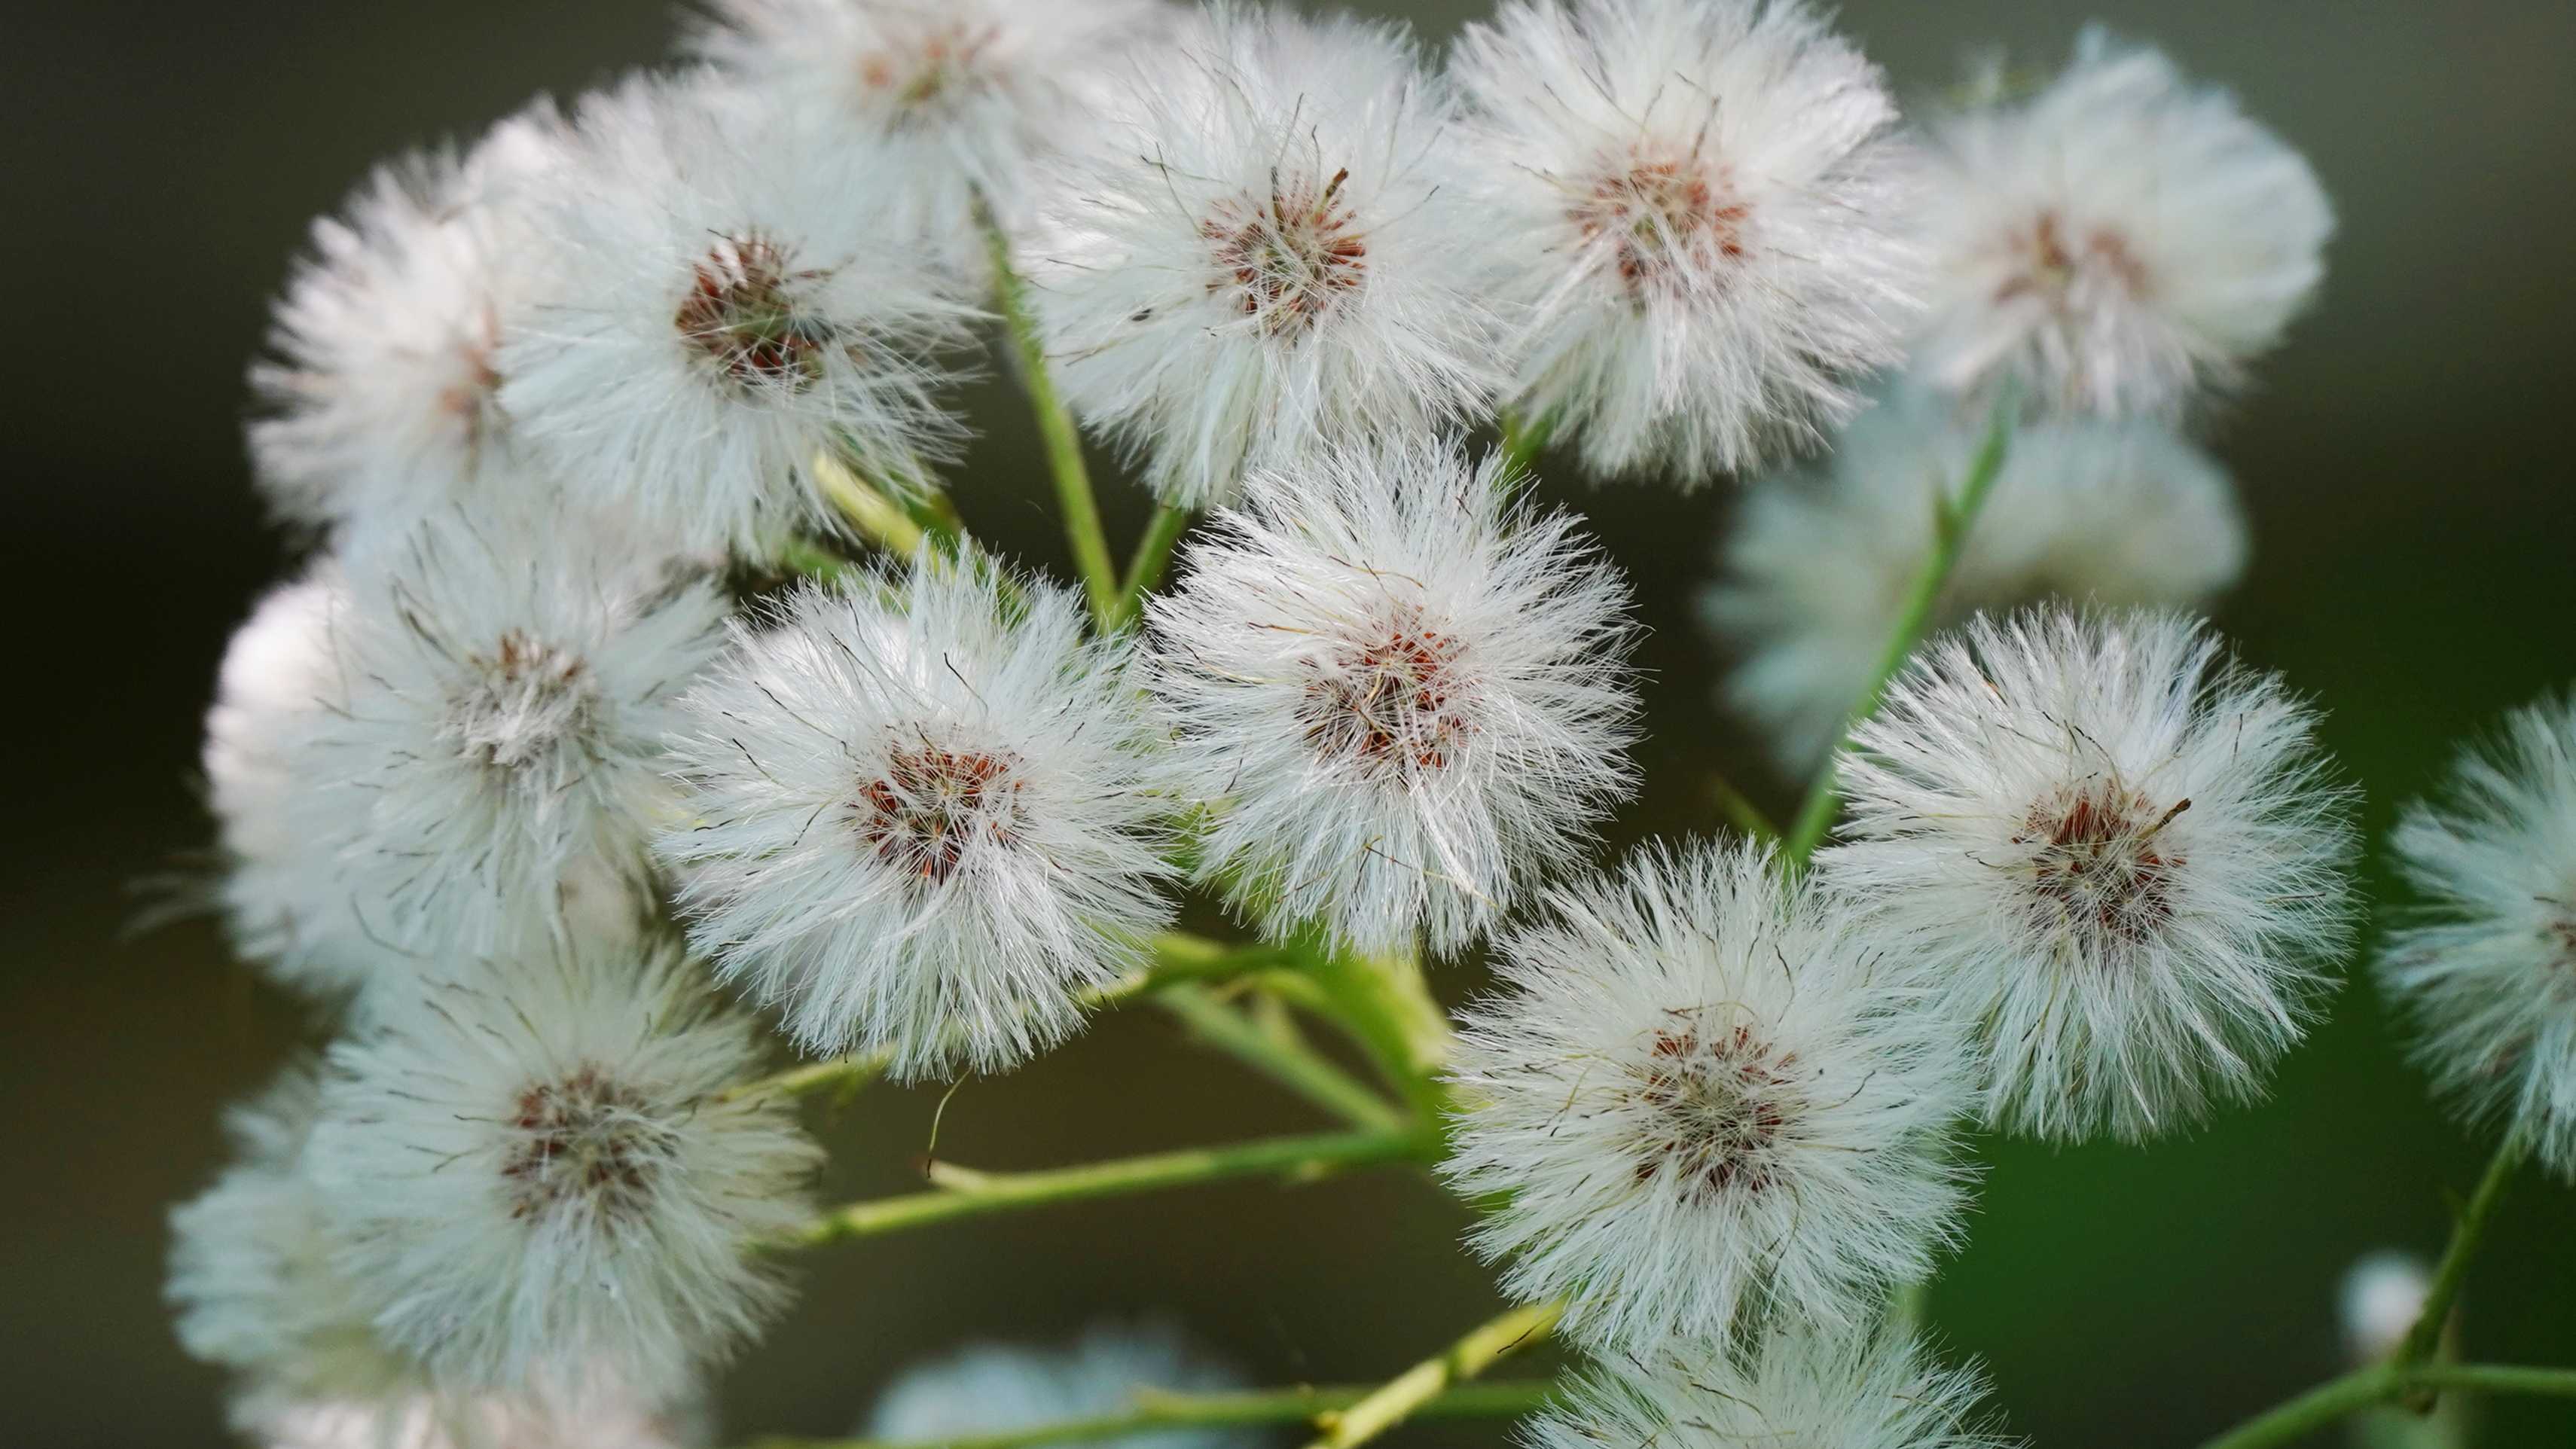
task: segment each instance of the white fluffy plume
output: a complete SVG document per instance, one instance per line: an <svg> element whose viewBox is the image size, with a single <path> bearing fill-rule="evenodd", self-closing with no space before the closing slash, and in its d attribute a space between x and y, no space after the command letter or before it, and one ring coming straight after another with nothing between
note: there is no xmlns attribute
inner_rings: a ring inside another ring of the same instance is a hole
<svg viewBox="0 0 2576 1449"><path fill-rule="evenodd" d="M1461 1110L1445 1174L1462 1194L1508 1194L1469 1239L1479 1253L1505 1262L1504 1287L1527 1301L1568 1296L1567 1330L1586 1345L1642 1354L1673 1340L1753 1341L1783 1323L1843 1331L1871 1320L1891 1287L1924 1275L1958 1228L1965 1171L1950 1152L1952 1124L1972 1101L1971 1063L1961 1034L1922 987L1910 984L1853 908L1810 887L1783 885L1768 854L1746 846L1638 854L1617 875L1550 892L1548 916L1503 940L1498 970L1509 991L1469 1009L1453 1074Z"/></svg>
<svg viewBox="0 0 2576 1449"><path fill-rule="evenodd" d="M1422 933L1436 952L1458 950L1583 840L1608 806L1633 788L1626 754L1635 704L1623 658L1631 633L1626 585L1565 516L1510 505L1496 459L1472 466L1453 446L1427 440L1379 451L1342 452L1253 478L1242 506L1216 514L1190 546L1179 586L1151 603L1156 692L1178 737L1173 767L1183 793L1210 811L1200 850L1201 878L1222 881L1274 936L1316 924L1337 941L1367 949L1408 950Z"/></svg>
<svg viewBox="0 0 2576 1449"><path fill-rule="evenodd" d="M2239 666L2209 630L2184 616L2138 611L2089 618L2049 608L1999 621L1982 617L1919 654L1842 761L1851 812L1842 843L1818 857L1826 878L1868 906L1898 957L1915 962L1979 1032L1986 1060L1989 1123L2042 1138L2139 1140L2198 1122L2214 1102L2250 1099L2331 985L2352 932L2350 798L2315 745L2317 715L2276 677Z"/></svg>

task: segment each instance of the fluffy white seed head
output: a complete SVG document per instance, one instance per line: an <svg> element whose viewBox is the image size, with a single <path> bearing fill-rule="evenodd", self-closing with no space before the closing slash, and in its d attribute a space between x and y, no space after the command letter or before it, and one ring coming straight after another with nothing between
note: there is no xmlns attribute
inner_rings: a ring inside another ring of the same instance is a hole
<svg viewBox="0 0 2576 1449"><path fill-rule="evenodd" d="M1479 1253L1506 1262L1505 1289L1528 1301L1568 1295L1567 1331L1589 1346L1635 1353L1675 1339L1750 1342L1782 1323L1844 1329L1871 1321L1892 1285L1923 1276L1957 1229L1965 1171L1950 1151L1953 1122L1972 1100L1971 1063L1960 1032L1919 986L1907 985L1849 905L1779 879L1767 851L1701 845L1676 853L1651 848L1614 876L1550 892L1548 918L1503 940L1498 970L1510 991L1468 1010L1453 1075L1461 1106L1447 1177L1462 1194L1509 1194L1469 1239Z"/></svg>
<svg viewBox="0 0 2576 1449"><path fill-rule="evenodd" d="M2416 1056L2448 1099L2473 1119L2529 1133L2540 1159L2561 1176L2576 1176L2576 692L2513 712L2496 737L2461 754L2441 795L2409 805L2392 836L2393 851L2418 903L2385 942L2378 959L2378 979L2414 1024Z"/></svg>
<svg viewBox="0 0 2576 1449"><path fill-rule="evenodd" d="M785 1297L776 1268L751 1247L803 1221L802 1185L820 1156L778 1096L727 1100L718 1094L754 1074L760 1059L752 1019L720 1009L695 964L665 945L614 953L581 943L566 951L427 973L400 1001L380 1001L372 1030L334 1046L310 1159L342 1273L362 1290L382 1338L418 1357L444 1385L504 1389L601 1379L665 1389L741 1342Z"/></svg>
<svg viewBox="0 0 2576 1449"><path fill-rule="evenodd" d="M1550 865L1577 851L1608 806L1634 788L1627 753L1636 705L1623 658L1631 636L1626 585L1567 517L1509 505L1496 459L1472 466L1454 446L1425 440L1377 451L1336 453L1253 478L1241 506L1216 514L1190 545L1181 583L1150 606L1157 694L1177 736L1174 774L1187 797L1210 808L1198 866L1203 880L1221 880L1274 937L1317 924L1336 941L1364 949L1409 950L1420 933L1444 954L1471 942Z"/></svg>
<svg viewBox="0 0 2576 1449"><path fill-rule="evenodd" d="M1005 1068L1062 1039L1080 1024L1079 994L1139 964L1142 938L1169 919L1159 823L1169 810L1147 775L1154 735L1125 642L1086 640L1079 601L1069 590L925 557L842 590L802 589L755 629L737 626L732 652L688 701L688 723L673 746L690 813L660 840L693 938L726 977L784 1011L787 1030L808 1050L886 1049L896 1077Z"/></svg>
<svg viewBox="0 0 2576 1449"><path fill-rule="evenodd" d="M1801 0L1515 0L1461 36L1451 71L1468 104L1467 146L1481 215L1473 234L1503 275L1504 296L1521 311L1513 388L1520 409L1577 435L1586 467L1607 475L1667 468L1685 487L1752 466L1783 443L1809 442L1857 406L1849 375L1896 360L1919 309L1919 248L1909 239L1905 156L1891 134L1897 113L1880 72Z"/></svg>
<svg viewBox="0 0 2576 1449"><path fill-rule="evenodd" d="M1907 391L1882 401L1843 432L1823 465L1772 476L1752 489L1722 546L1722 577L1702 595L1702 618L1745 655L1719 689L1720 700L1762 725L1783 772L1804 777L1823 760L1878 664L1913 582L1934 547L1936 507L1961 488L1983 443L1984 428ZM2058 598L2109 607L2202 605L2239 579L2250 548L2234 484L2219 462L2160 422L2057 417L2030 421L2011 434L2001 471L1935 606L1935 628L1952 627L1972 615Z"/></svg>
<svg viewBox="0 0 2576 1449"><path fill-rule="evenodd" d="M1096 1325L1066 1348L1044 1351L994 1345L975 1346L910 1368L884 1392L865 1425L864 1438L892 1443L926 1443L1027 1430L1053 1422L1119 1413L1135 1406L1141 1393L1217 1393L1244 1387L1240 1376L1209 1358L1172 1325L1150 1323ZM1244 1449L1268 1441L1256 1431L1239 1427L1196 1427L1132 1433L1098 1441L1115 1449Z"/></svg>
<svg viewBox="0 0 2576 1449"><path fill-rule="evenodd" d="M1308 22L1281 8L1221 6L1183 42L1140 52L1042 224L1028 263L1045 343L1072 407L1144 456L1147 481L1165 501L1196 508L1231 497L1247 469L1276 466L1319 445L1424 429L1481 414L1494 379L1495 314L1474 211L1458 185L1448 102L1401 31L1348 19Z"/></svg>
<svg viewBox="0 0 2576 1449"><path fill-rule="evenodd" d="M316 1117L320 1089L313 1063L293 1062L263 1094L226 1112L225 1125L235 1159L207 1190L171 1212L172 1246L166 1290L182 1346L195 1358L233 1370L245 1387L245 1399L330 1395L362 1403L388 1392L415 1392L422 1381L409 1361L385 1348L371 1331L358 1291L333 1263L321 1205L308 1172L306 1148Z"/></svg>
<svg viewBox="0 0 2576 1449"><path fill-rule="evenodd" d="M1996 1432L1980 1406L1987 1385L1974 1366L1945 1367L1915 1341L1892 1336L1830 1335L1794 1330L1765 1344L1750 1367L1714 1352L1689 1352L1626 1360L1588 1374L1565 1398L1542 1412L1519 1436L1526 1449L1601 1449L1605 1446L1659 1446L1663 1449L1736 1449L1765 1445L1850 1449L2005 1449L2014 1442Z"/></svg>
<svg viewBox="0 0 2576 1449"><path fill-rule="evenodd" d="M1935 249L1931 318L1919 346L1919 366L1941 387L1974 395L2009 377L2036 403L2104 414L2178 414L2203 390L2237 385L2250 361L2274 347L2317 290L2334 221L2330 203L2308 163L2218 89L2194 87L2160 51L2120 44L2098 29L2085 32L2070 68L2035 96L1991 100L1935 122L1923 223Z"/></svg>
<svg viewBox="0 0 2576 1449"><path fill-rule="evenodd" d="M434 518L353 564L345 604L329 593L288 595L261 614L227 665L226 695L210 721L209 770L235 866L225 889L240 938L290 980L346 986L461 955L517 951L571 932L631 938L649 870L648 841L671 807L662 743L693 674L721 647L725 601L709 583L684 577L611 535L574 527L552 510ZM265 666L265 629L295 630L289 662Z"/></svg>
<svg viewBox="0 0 2576 1449"><path fill-rule="evenodd" d="M713 0L710 18L691 36L691 46L767 105L806 113L819 125L890 155L888 201L911 205L927 233L956 256L981 252L970 223L973 199L979 192L1007 224L1024 222L1038 195L1054 185L1054 157L1096 124L1105 81L1134 48L1163 39L1178 12L1157 0Z"/></svg>
<svg viewBox="0 0 2576 1449"><path fill-rule="evenodd" d="M267 356L250 373L263 413L248 429L256 479L279 517L306 525L385 524L394 527L452 505L484 486L525 487L529 475L507 466L516 446L498 401L501 316L528 296L533 281L526 201L561 164L567 136L550 102L541 102L496 127L466 158L444 151L410 156L379 169L335 215L315 222L311 243L276 305Z"/></svg>
<svg viewBox="0 0 2576 1449"><path fill-rule="evenodd" d="M544 240L536 299L506 315L500 400L520 435L584 502L633 516L687 548L761 552L793 528L833 526L812 471L818 454L847 458L864 476L902 483L951 449L959 429L932 394L943 378L934 354L960 340L966 315L933 257L880 205L895 164L873 148L829 144L755 100L694 75L673 81L634 81L581 104L575 160L554 182L535 222Z"/></svg>
<svg viewBox="0 0 2576 1449"><path fill-rule="evenodd" d="M705 1416L692 1404L676 1409L651 1409L628 1394L594 1393L562 1398L421 1392L378 1400L325 1399L244 1401L231 1416L234 1429L261 1449L690 1449L713 1442Z"/></svg>
<svg viewBox="0 0 2576 1449"><path fill-rule="evenodd" d="M1841 761L1851 807L1844 840L1818 857L1826 878L1868 906L1894 952L1918 964L1977 1030L1986 1056L1988 1123L2043 1139L2076 1140L2103 1134L2134 1142L2199 1121L2215 1102L2250 1099L2276 1057L2299 1038L2352 933L2350 800L2314 743L2318 716L2277 678L2236 664L2207 628L2181 615L2126 611L2087 619L2053 607L1997 621L1983 616L1919 654Z"/></svg>

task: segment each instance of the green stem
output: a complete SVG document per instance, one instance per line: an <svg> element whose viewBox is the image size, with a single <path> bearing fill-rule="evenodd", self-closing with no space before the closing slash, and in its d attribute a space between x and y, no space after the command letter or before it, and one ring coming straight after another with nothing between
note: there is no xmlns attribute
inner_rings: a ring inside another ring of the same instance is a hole
<svg viewBox="0 0 2576 1449"><path fill-rule="evenodd" d="M1057 392L1033 318L1027 306L1024 284L1013 268L1009 236L979 203L978 217L985 232L996 297L1047 454L1070 547L1097 622L1104 629L1111 628L1120 611L1119 585L1084 457L1079 429Z"/></svg>
<svg viewBox="0 0 2576 1449"><path fill-rule="evenodd" d="M1897 621L1867 686L1847 717L1836 746L1877 711L1886 690L1929 629L1935 607L1959 559L1976 518L1996 482L2007 452L2018 401L2007 395L1998 404L1981 447L1955 499L1936 500L1933 547L1903 599ZM1829 754L1786 835L1781 853L1784 870L1793 875L1802 871L1839 813L1840 799L1835 758Z"/></svg>
<svg viewBox="0 0 2576 1449"><path fill-rule="evenodd" d="M1317 945L1302 958L1300 974L1316 986L1320 998L1300 1003L1323 1011L1367 1050L1388 1082L1400 1092L1415 1115L1419 1129L1438 1138L1446 1133L1449 1102L1441 1077L1455 1035L1444 1012L1430 995L1417 963L1411 958L1368 956Z"/></svg>
<svg viewBox="0 0 2576 1449"><path fill-rule="evenodd" d="M1465 1380L1475 1378L1504 1356L1547 1337L1561 1318L1565 1305L1562 1300L1515 1308L1478 1327L1439 1354L1419 1364L1346 1409L1321 1417L1322 1432L1307 1449L1351 1449L1386 1432Z"/></svg>
<svg viewBox="0 0 2576 1449"><path fill-rule="evenodd" d="M1503 476L1507 479L1517 476L1526 480L1533 470L1536 461L1546 448L1553 432L1553 420L1545 416L1530 418L1518 412L1508 412L1502 418L1500 450L1503 464Z"/></svg>
<svg viewBox="0 0 2576 1449"><path fill-rule="evenodd" d="M2413 1395L2447 1390L2576 1398L2576 1370L2492 1365L2399 1364L2394 1361L2375 1364L2320 1385L2265 1412L2204 1444L2203 1449L2265 1449L2293 1442L2358 1411Z"/></svg>
<svg viewBox="0 0 2576 1449"><path fill-rule="evenodd" d="M1156 995L1156 1003L1179 1019L1202 1041L1228 1053L1356 1127L1382 1131L1402 1130L1406 1124L1401 1111L1295 1038L1268 1031L1202 986L1184 982L1163 987Z"/></svg>
<svg viewBox="0 0 2576 1449"><path fill-rule="evenodd" d="M1740 830L1760 842L1776 844L1780 838L1780 830L1757 806L1724 776L1712 773L1709 779L1710 792L1722 813Z"/></svg>
<svg viewBox="0 0 2576 1449"><path fill-rule="evenodd" d="M904 1444L880 1441L772 1437L756 1441L752 1449L1042 1449L1046 1446L1126 1438L1139 1432L1171 1428L1250 1426L1314 1422L1321 1416L1348 1408L1374 1391L1372 1386L1302 1386L1231 1393L1187 1394L1140 1388L1132 1392L1132 1407L1112 1413L1009 1431ZM1416 1408L1417 1417L1514 1417L1540 1407L1552 1397L1555 1387L1546 1381L1457 1385Z"/></svg>
<svg viewBox="0 0 2576 1449"><path fill-rule="evenodd" d="M1081 995L1081 1005L1090 1010L1109 1009L1182 983L1227 979L1275 967L1281 958L1273 948L1231 944L1181 931L1164 931L1150 939L1146 966ZM721 1102L760 1094L806 1095L839 1087L858 1088L882 1073L889 1055L885 1051L860 1052L800 1066L728 1088L717 1096Z"/></svg>
<svg viewBox="0 0 2576 1449"><path fill-rule="evenodd" d="M1159 584L1174 548L1195 517L1190 510L1167 504L1158 505L1131 559L1119 592L1119 605L1110 627L1125 628L1141 616L1145 598Z"/></svg>
<svg viewBox="0 0 2576 1449"><path fill-rule="evenodd" d="M2393 1358L2401 1368L2425 1363L2434 1357L2446 1324L2482 1242L2485 1228L2511 1181L2528 1156L2531 1140L2528 1133L2518 1128L2510 1132L2491 1159L2482 1178L2463 1209L2428 1290L2419 1316Z"/></svg>
<svg viewBox="0 0 2576 1449"><path fill-rule="evenodd" d="M1133 1157L1051 1170L991 1173L940 1165L931 1168L934 1190L856 1203L829 1212L776 1247L818 1246L849 1238L897 1231L962 1217L1253 1176L1313 1177L1341 1168L1424 1158L1421 1136L1413 1131L1364 1130L1276 1138Z"/></svg>
<svg viewBox="0 0 2576 1449"><path fill-rule="evenodd" d="M813 476L825 495L860 534L898 556L909 558L925 539L926 531L910 514L851 470L842 460L828 453L819 456L812 466Z"/></svg>

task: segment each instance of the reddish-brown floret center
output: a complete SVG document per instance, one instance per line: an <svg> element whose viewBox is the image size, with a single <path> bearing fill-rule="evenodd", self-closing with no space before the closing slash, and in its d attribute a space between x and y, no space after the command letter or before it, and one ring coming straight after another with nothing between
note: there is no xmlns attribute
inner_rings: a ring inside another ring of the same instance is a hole
<svg viewBox="0 0 2576 1449"><path fill-rule="evenodd" d="M551 755L558 746L591 726L595 693L588 667L580 656L513 629L504 632L490 652L466 655L472 674L449 700L444 729L467 760L495 769L515 769Z"/></svg>
<svg viewBox="0 0 2576 1449"><path fill-rule="evenodd" d="M2028 849L2023 864L2032 916L2043 929L2067 931L2090 943L2107 946L2142 942L2173 917L2177 873L2186 862L2167 829L2190 805L2188 798L2161 807L2143 794L2110 781L2093 781L2052 795L2032 808L2011 843Z"/></svg>
<svg viewBox="0 0 2576 1449"><path fill-rule="evenodd" d="M1309 741L1324 758L1351 763L1371 774L1429 772L1446 768L1471 727L1461 711L1464 700L1458 677L1461 645L1454 635L1427 621L1417 609L1406 608L1364 642L1352 643L1322 665L1306 686L1301 716Z"/></svg>
<svg viewBox="0 0 2576 1449"><path fill-rule="evenodd" d="M1019 830L1017 796L1024 782L1014 776L1010 759L999 754L951 750L927 745L891 752L887 775L864 784L856 808L860 831L882 860L907 875L936 886L951 880L978 839L1008 845Z"/></svg>
<svg viewBox="0 0 2576 1449"><path fill-rule="evenodd" d="M675 314L674 325L684 340L704 353L728 378L746 387L772 387L801 390L822 379L826 352L833 342L831 329L799 304L794 291L822 273L793 270L785 250L764 236L753 234L720 238L695 264L692 283Z"/></svg>
<svg viewBox="0 0 2576 1449"><path fill-rule="evenodd" d="M1634 1145L1635 1175L1641 1183L1668 1174L1690 1196L1707 1201L1732 1192L1759 1193L1778 1183L1780 1143L1798 1107L1796 1053L1777 1051L1751 1025L1711 1026L1675 1012L1675 1021L1655 1031L1643 1061L1629 1065L1628 1100L1647 1109L1641 1134Z"/></svg>
<svg viewBox="0 0 2576 1449"><path fill-rule="evenodd" d="M569 1076L556 1081L531 1083L517 1095L511 1125L517 1132L500 1168L512 1194L512 1217L522 1219L543 1215L575 1199L601 1215L622 1216L640 1212L649 1203L656 1167L666 1154L668 1129L648 1115L642 1096L610 1078L597 1065L585 1064Z"/></svg>
<svg viewBox="0 0 2576 1449"><path fill-rule="evenodd" d="M1575 197L1570 214L1586 243L1607 244L1621 282L1637 297L1687 271L1702 272L1746 258L1745 228L1750 209L1734 189L1724 168L1696 155L1681 158L1638 153L1606 168Z"/></svg>
<svg viewBox="0 0 2576 1449"><path fill-rule="evenodd" d="M2091 279L2106 281L2136 297L2148 292L2151 278L2144 264L2121 234L2104 226L2085 229L2080 237L2069 235L2073 229L2055 210L2042 211L2029 227L2012 238L2009 245L2021 263L1997 291L1997 302L2007 302L2026 295L2038 295L2054 306L2062 306L2081 283Z"/></svg>
<svg viewBox="0 0 2576 1449"><path fill-rule="evenodd" d="M1238 308L1274 336L1306 331L1342 297L1358 288L1366 277L1367 243L1344 193L1349 174L1344 168L1320 188L1275 176L1267 198L1244 197L1220 203L1200 227L1220 276L1208 286L1211 293L1234 290Z"/></svg>
<svg viewBox="0 0 2576 1449"><path fill-rule="evenodd" d="M870 91L886 96L900 111L925 107L957 91L977 85L979 61L999 36L998 28L990 24L975 26L959 21L934 22L904 47L873 50L862 56L857 69L862 82Z"/></svg>

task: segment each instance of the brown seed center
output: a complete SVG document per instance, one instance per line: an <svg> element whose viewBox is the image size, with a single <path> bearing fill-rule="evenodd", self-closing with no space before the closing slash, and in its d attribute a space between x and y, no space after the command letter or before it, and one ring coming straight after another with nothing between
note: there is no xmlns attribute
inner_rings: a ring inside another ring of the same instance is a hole
<svg viewBox="0 0 2576 1449"><path fill-rule="evenodd" d="M494 769L514 769L537 762L589 727L596 706L591 678L582 657L513 629L504 632L491 652L466 655L474 674L450 700L443 731L467 760Z"/></svg>
<svg viewBox="0 0 2576 1449"><path fill-rule="evenodd" d="M781 388L798 392L822 379L826 352L834 340L830 326L801 305L795 294L798 286L825 274L791 269L789 256L779 245L756 232L719 238L695 264L692 284L675 314L674 324L682 339L705 354L728 378L746 388Z"/></svg>
<svg viewBox="0 0 2576 1449"><path fill-rule="evenodd" d="M1436 771L1445 768L1472 727L1460 709L1464 701L1458 677L1462 646L1455 636L1425 620L1418 608L1400 609L1375 641L1347 646L1339 656L1322 663L1306 687L1300 715L1307 737L1322 757L1356 764L1368 774Z"/></svg>
<svg viewBox="0 0 2576 1449"><path fill-rule="evenodd" d="M923 109L949 96L981 85L978 69L983 56L999 37L994 25L972 26L959 20L933 23L903 45L870 51L859 59L858 73L868 90L888 96L900 111Z"/></svg>
<svg viewBox="0 0 2576 1449"><path fill-rule="evenodd" d="M1628 1065L1627 1099L1647 1109L1632 1149L1637 1180L1643 1183L1667 1171L1695 1200L1712 1200L1731 1191L1759 1193L1778 1183L1780 1141L1802 1103L1797 1086L1798 1055L1775 1050L1751 1025L1717 1025L1700 1020L1696 1013L1676 1012L1672 1023L1654 1032L1645 1061Z"/></svg>
<svg viewBox="0 0 2576 1449"><path fill-rule="evenodd" d="M1274 337L1308 330L1340 298L1358 288L1365 279L1367 244L1343 192L1350 173L1343 168L1318 190L1309 183L1284 180L1275 173L1267 199L1244 197L1220 203L1200 227L1220 276L1208 286L1211 293L1235 289L1238 308Z"/></svg>
<svg viewBox="0 0 2576 1449"><path fill-rule="evenodd" d="M2133 296L2145 296L2152 282L2145 267L2121 233L2105 228L2093 228L2078 238L2070 236L2069 224L2056 211L2042 211L2028 229L2013 236L2007 244L2021 263L1996 294L1999 303L2027 295L2037 295L2062 311L2077 292L2091 290L2106 282Z"/></svg>
<svg viewBox="0 0 2576 1449"><path fill-rule="evenodd" d="M1587 243L1605 242L1631 295L1640 299L1652 288L1669 283L1687 270L1702 270L1741 260L1746 256L1745 227L1750 209L1734 190L1724 168L1695 156L1679 158L1640 154L1609 164L1575 200L1570 213Z"/></svg>
<svg viewBox="0 0 2576 1449"><path fill-rule="evenodd" d="M580 1201L603 1217L639 1214L649 1202L655 1173L668 1154L670 1129L648 1113L644 1097L608 1077L596 1064L585 1064L573 1074L558 1081L531 1083L518 1094L511 1123L517 1134L500 1169L512 1188L512 1217L523 1219L545 1214L567 1202Z"/></svg>
<svg viewBox="0 0 2576 1449"><path fill-rule="evenodd" d="M2022 865L2029 888L2029 910L2041 929L2067 933L2095 949L2138 944L2172 918L2177 871L2186 863L2166 829L2192 805L2187 797L2161 809L2143 794L2112 782L2097 781L2057 792L2033 807L2011 843L2029 848Z"/></svg>
<svg viewBox="0 0 2576 1449"><path fill-rule="evenodd" d="M1019 835L1021 780L1013 776L1013 761L1000 754L952 751L928 745L891 752L887 775L864 784L855 807L861 833L882 859L905 874L936 886L951 879L978 838L1007 846Z"/></svg>

